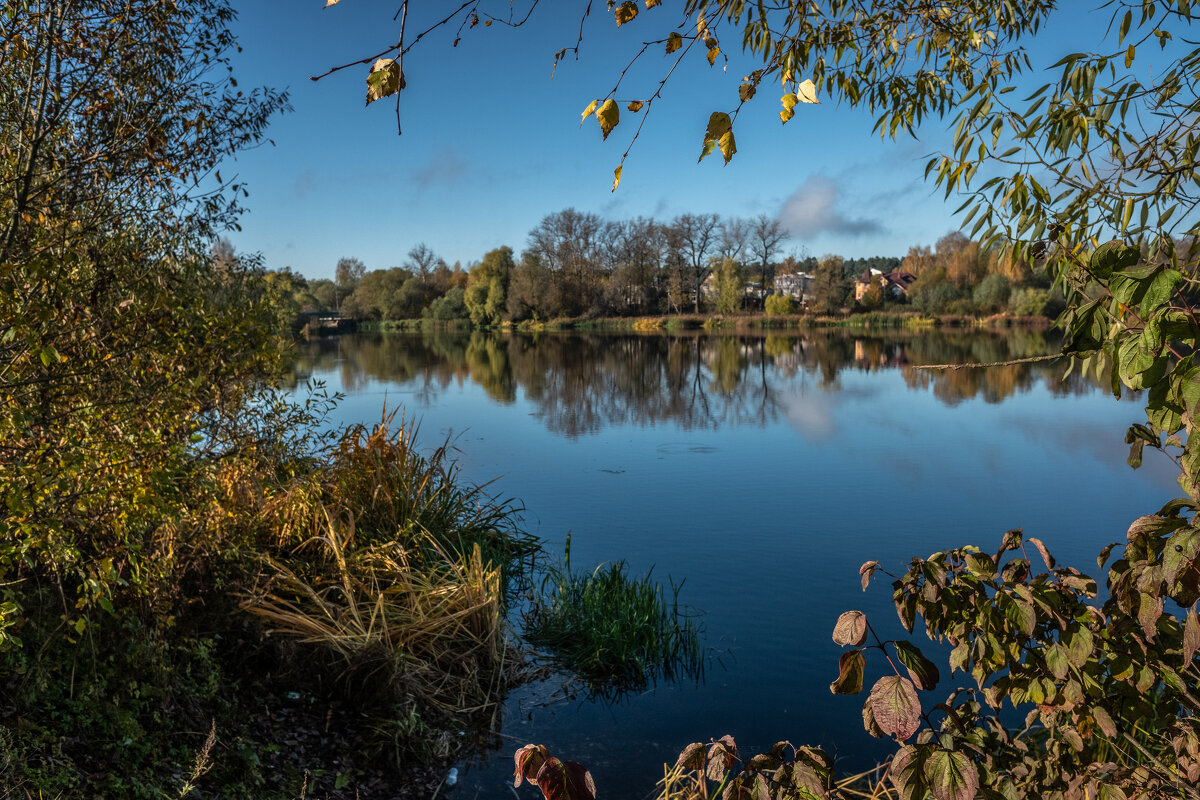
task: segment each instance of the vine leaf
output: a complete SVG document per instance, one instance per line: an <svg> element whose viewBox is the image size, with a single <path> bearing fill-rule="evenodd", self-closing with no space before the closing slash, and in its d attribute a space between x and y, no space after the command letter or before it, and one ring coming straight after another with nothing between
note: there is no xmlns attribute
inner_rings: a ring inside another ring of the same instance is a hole
<svg viewBox="0 0 1200 800"><path fill-rule="evenodd" d="M865 615L861 612L856 610L852 610L841 613L833 630L832 638L835 643L842 646L849 645L856 647L860 646L865 642L867 633L867 623Z"/></svg>
<svg viewBox="0 0 1200 800"><path fill-rule="evenodd" d="M979 788L979 779L976 767L963 753L944 750L937 750L925 763L924 772L932 794L939 800L973 800Z"/></svg>
<svg viewBox="0 0 1200 800"><path fill-rule="evenodd" d="M366 80L368 88L366 99L367 105L375 101L395 94L406 87L405 81L400 66L394 59L382 58L377 60L371 69Z"/></svg>
<svg viewBox="0 0 1200 800"><path fill-rule="evenodd" d="M893 675L880 678L873 687L868 700L876 723L885 734L892 735L901 741L907 740L918 730L920 723L921 706L913 683L907 678Z"/></svg>

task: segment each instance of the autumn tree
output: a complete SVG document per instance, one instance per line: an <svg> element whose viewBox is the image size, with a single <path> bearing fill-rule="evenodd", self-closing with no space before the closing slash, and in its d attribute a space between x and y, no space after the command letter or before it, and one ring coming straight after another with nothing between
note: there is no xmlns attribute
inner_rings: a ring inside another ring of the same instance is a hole
<svg viewBox="0 0 1200 800"><path fill-rule="evenodd" d="M54 589L65 629L79 633L96 607L134 608L162 595L181 555L165 528L192 473L197 440L218 449L261 380L274 370L277 347L273 291L252 259L243 259L213 239L237 221L242 186L221 176L222 161L261 140L269 117L287 104L285 96L269 91L238 89L228 70L233 12L223 0L183 0L167 4L145 0L47 0L7 5L0 28L0 330L0 493L9 500L0 516L0 650L23 632L10 615L33 610L40 597L29 578Z"/></svg>

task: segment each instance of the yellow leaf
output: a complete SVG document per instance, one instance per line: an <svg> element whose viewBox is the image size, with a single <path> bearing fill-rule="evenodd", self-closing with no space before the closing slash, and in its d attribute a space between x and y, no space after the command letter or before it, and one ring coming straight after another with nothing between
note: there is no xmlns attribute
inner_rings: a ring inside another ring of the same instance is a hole
<svg viewBox="0 0 1200 800"><path fill-rule="evenodd" d="M743 83L739 85L739 97L742 102L745 102L753 98L756 92L755 86L751 83Z"/></svg>
<svg viewBox="0 0 1200 800"><path fill-rule="evenodd" d="M620 182L623 165L619 165L614 171L614 180L612 188L612 191L615 192Z"/></svg>
<svg viewBox="0 0 1200 800"><path fill-rule="evenodd" d="M628 104L627 109L631 112L635 112L639 111L644 107L644 103L640 101L633 101Z"/></svg>
<svg viewBox="0 0 1200 800"><path fill-rule="evenodd" d="M710 48L707 54L707 58L710 66L714 65L716 57L720 54L720 48L715 46Z"/></svg>
<svg viewBox="0 0 1200 800"><path fill-rule="evenodd" d="M329 7L337 4L341 1L339 0L326 0L325 6L323 6L327 8Z"/></svg>
<svg viewBox="0 0 1200 800"><path fill-rule="evenodd" d="M1134 60L1135 54L1135 48L1133 44L1130 44L1126 50L1125 59L1125 65L1128 69L1132 64Z"/></svg>
<svg viewBox="0 0 1200 800"><path fill-rule="evenodd" d="M730 160L736 151L736 147L733 132L730 130L721 136L718 142L718 145L723 155L725 164L728 164Z"/></svg>
<svg viewBox="0 0 1200 800"><path fill-rule="evenodd" d="M666 53L671 54L682 47L682 36L677 32L672 32L668 37L666 47Z"/></svg>
<svg viewBox="0 0 1200 800"><path fill-rule="evenodd" d="M619 121L619 109L614 100L608 99L596 110L595 115L600 125L604 140L617 125Z"/></svg>
<svg viewBox="0 0 1200 800"><path fill-rule="evenodd" d="M731 130L731 120L728 114L721 112L712 112L702 142L702 150L699 160L701 161L713 151L715 145ZM721 143L723 154L726 146ZM732 138L728 144L732 145Z"/></svg>
<svg viewBox="0 0 1200 800"><path fill-rule="evenodd" d="M379 59L373 65L367 78L368 90L366 100L367 105L375 101L394 94L405 88L405 81L401 72L400 65L393 59Z"/></svg>
<svg viewBox="0 0 1200 800"><path fill-rule="evenodd" d="M593 100L585 109L581 116L581 126L586 119L594 113L600 101L598 100Z"/></svg>
<svg viewBox="0 0 1200 800"><path fill-rule="evenodd" d="M793 116L794 118L795 111L789 108L780 112L781 122L785 125Z"/></svg>
<svg viewBox="0 0 1200 800"><path fill-rule="evenodd" d="M785 110L791 112L796 104L800 101L795 93L788 93L781 97L781 101Z"/></svg>
<svg viewBox="0 0 1200 800"><path fill-rule="evenodd" d="M802 103L819 104L817 97L815 85L811 79L806 79L797 85L796 95Z"/></svg>
<svg viewBox="0 0 1200 800"><path fill-rule="evenodd" d="M634 0L626 0L617 7L614 13L617 26L619 27L624 24L633 20L639 14L639 8Z"/></svg>
<svg viewBox="0 0 1200 800"><path fill-rule="evenodd" d="M645 5L647 10L661 4L661 0L645 0Z"/></svg>

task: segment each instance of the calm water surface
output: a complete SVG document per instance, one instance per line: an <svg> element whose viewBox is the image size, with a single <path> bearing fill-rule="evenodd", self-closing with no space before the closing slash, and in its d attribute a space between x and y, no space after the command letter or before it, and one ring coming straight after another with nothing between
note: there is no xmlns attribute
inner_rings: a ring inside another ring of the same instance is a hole
<svg viewBox="0 0 1200 800"><path fill-rule="evenodd" d="M761 752L780 739L826 746L846 769L868 766L888 749L862 731L860 698L830 695L839 651L829 636L840 611L861 608L888 636L903 637L884 581L861 593L857 569L868 558L896 571L912 557L971 542L992 550L1005 530L1018 527L1043 540L1060 560L1095 574L1094 556L1104 544L1122 539L1129 522L1179 494L1169 465L1150 454L1136 473L1125 465L1124 429L1143 417L1137 400L1116 401L1096 384L1048 364L928 373L913 365L998 361L1054 351L1055 342L1040 333L902 333L866 335L837 332L816 335L712 336L425 334L343 337L310 343L302 352L297 371L347 395L334 414L339 423L378 421L385 407L420 420L420 439L430 447L453 436L465 477L524 503L526 527L543 538L550 554L560 554L569 531L575 566L626 558L634 572L686 580L680 600L698 611L714 659L700 684L659 685L643 693L603 702L569 696L559 678L512 692L504 712L499 750L460 769L460 782L442 797L510 797L511 751L531 741L589 767L604 798L648 797L663 768L688 743L732 733L744 751Z"/></svg>

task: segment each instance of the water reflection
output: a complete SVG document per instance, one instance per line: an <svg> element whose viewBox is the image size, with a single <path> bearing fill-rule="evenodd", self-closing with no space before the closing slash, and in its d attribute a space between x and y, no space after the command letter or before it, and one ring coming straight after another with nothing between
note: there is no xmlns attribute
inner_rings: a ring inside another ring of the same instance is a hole
<svg viewBox="0 0 1200 800"><path fill-rule="evenodd" d="M921 365L1011 361L1056 352L1059 342L1053 334L1035 331L980 332L900 331L865 335L859 332L831 330L750 335L668 335L465 333L439 332L346 336L301 344L294 374L298 383L312 375L338 373L342 390L355 394L372 381L405 385L421 404L433 404L447 387L471 380L495 402L511 404L521 395L551 432L570 437L595 434L609 427L670 422L690 431L741 425L761 426L795 416L796 383L837 391L845 371L900 370L909 388L928 391L949 407L975 397L992 404L1041 384L1054 395L1082 394L1098 385L1057 362L1037 362L985 369L929 370L915 368Z"/></svg>

